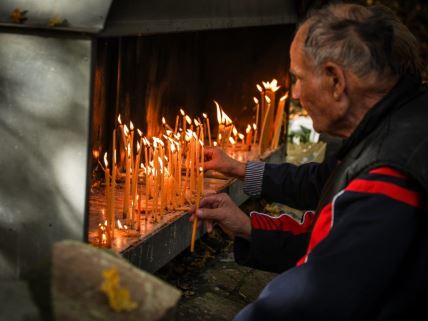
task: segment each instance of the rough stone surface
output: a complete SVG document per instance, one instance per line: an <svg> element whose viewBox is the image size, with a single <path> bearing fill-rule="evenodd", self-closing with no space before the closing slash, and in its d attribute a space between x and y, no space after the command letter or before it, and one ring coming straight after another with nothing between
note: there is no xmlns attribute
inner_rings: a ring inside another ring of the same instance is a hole
<svg viewBox="0 0 428 321"><path fill-rule="evenodd" d="M4 279L0 279L0 321L41 321L39 310L33 301L28 287L25 281Z"/></svg>
<svg viewBox="0 0 428 321"><path fill-rule="evenodd" d="M52 276L52 291L54 319L60 321L113 320L117 321L124 320L152 321L157 320L175 320L175 306L181 295L178 290L150 274L136 268L123 259L104 250L98 249L83 243L72 241L65 241L54 244ZM130 312L116 312L109 306L107 296L99 289L104 280L102 272L114 266L118 268L121 287L126 287L129 291L131 300L137 303L138 307Z"/></svg>
<svg viewBox="0 0 428 321"><path fill-rule="evenodd" d="M207 321L230 321L246 304L240 300L236 300L229 296L225 296L222 292L217 293L208 291L182 304L178 312L178 320Z"/></svg>
<svg viewBox="0 0 428 321"><path fill-rule="evenodd" d="M266 285L268 283L277 275L275 274L252 269L251 273L247 274L241 285L239 289L239 294L248 301L251 302L257 299L261 291Z"/></svg>
<svg viewBox="0 0 428 321"><path fill-rule="evenodd" d="M238 265L234 262L232 250L232 242L219 228L215 228L213 235L206 235L196 243L196 249L194 253L185 251L156 274L185 292L177 307L177 321L230 321L244 307L256 299L260 292L276 274L261 271Z"/></svg>

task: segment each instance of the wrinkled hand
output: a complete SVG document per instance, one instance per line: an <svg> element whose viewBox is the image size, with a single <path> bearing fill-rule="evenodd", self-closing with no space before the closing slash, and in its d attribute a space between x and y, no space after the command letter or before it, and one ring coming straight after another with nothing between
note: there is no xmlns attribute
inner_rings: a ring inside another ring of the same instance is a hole
<svg viewBox="0 0 428 321"><path fill-rule="evenodd" d="M208 147L204 149L204 159L205 157L204 168L206 171L211 169L216 170L226 175L235 177L243 179L245 175L245 170L246 164L236 160L228 156L221 148L215 147Z"/></svg>
<svg viewBox="0 0 428 321"><path fill-rule="evenodd" d="M194 221L194 215L207 223L207 230L209 233L212 229L212 223L218 223L223 230L228 234L233 237L237 236L242 238L249 239L251 234L251 222L249 217L237 207L227 194L224 193L220 194L213 194L205 197L201 200L199 208L195 211L195 208L191 208L190 213L192 214L191 221Z"/></svg>

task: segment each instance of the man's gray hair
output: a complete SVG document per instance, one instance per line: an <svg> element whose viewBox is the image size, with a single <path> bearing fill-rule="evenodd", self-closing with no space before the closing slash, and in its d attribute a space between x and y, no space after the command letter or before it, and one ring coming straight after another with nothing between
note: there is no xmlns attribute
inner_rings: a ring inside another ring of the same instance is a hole
<svg viewBox="0 0 428 321"><path fill-rule="evenodd" d="M408 29L393 12L386 8L377 6L369 7L353 4L339 4L328 6L319 10L312 12L304 22L308 27L304 49L306 54L314 60L316 67L320 67L323 62L330 61L337 63L351 70L358 76L363 78L374 73L378 76L400 76L405 74L420 75L421 65L417 40Z"/></svg>

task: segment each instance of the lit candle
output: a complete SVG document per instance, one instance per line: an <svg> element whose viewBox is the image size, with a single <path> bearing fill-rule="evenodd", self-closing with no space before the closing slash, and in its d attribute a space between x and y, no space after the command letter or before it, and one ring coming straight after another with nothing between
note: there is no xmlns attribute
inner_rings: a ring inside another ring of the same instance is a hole
<svg viewBox="0 0 428 321"><path fill-rule="evenodd" d="M145 165L147 169L149 163L148 152L148 148L150 145L150 143L146 137L144 137L143 142L144 142L145 150Z"/></svg>
<svg viewBox="0 0 428 321"><path fill-rule="evenodd" d="M138 172L140 162L141 152L141 147L139 142L137 142L137 155L135 161L134 170L132 173L131 193L132 197L132 205L131 220L134 226L136 226L136 227L138 231L139 225L139 218L138 220L139 215L136 211L136 207L138 206L137 199L138 177L139 177Z"/></svg>
<svg viewBox="0 0 428 321"><path fill-rule="evenodd" d="M268 105L271 105L266 108L267 118L266 129L264 133L265 137L265 143L270 147L274 133L274 119L276 107L276 91L281 87L277 85L277 80L273 79L270 83L268 82L263 82L265 89L265 93L266 97L269 97Z"/></svg>
<svg viewBox="0 0 428 321"><path fill-rule="evenodd" d="M108 166L107 153L107 151L104 155L105 173L105 190L106 210L106 215L108 222L108 224L110 224L111 216L111 209L112 201L111 203L110 183L110 171Z"/></svg>
<svg viewBox="0 0 428 321"><path fill-rule="evenodd" d="M125 179L124 194L123 217L124 219L128 219L130 218L129 211L129 206L130 186L131 164L131 157L130 144L129 142L127 148L126 167L125 166L126 172Z"/></svg>
<svg viewBox="0 0 428 321"><path fill-rule="evenodd" d="M111 218L110 223L111 237L112 241L114 239L114 235L115 213L115 205L116 205L115 200L116 178L117 172L117 168L116 147L116 129L114 129L113 132L113 141L112 166L112 170L111 191Z"/></svg>
<svg viewBox="0 0 428 321"><path fill-rule="evenodd" d="M262 87L258 83L256 86L259 92L261 97L260 102L259 119L256 120L259 121L261 126L260 127L263 125L263 121L265 116L266 110L265 92L264 91ZM257 122L256 124L259 126L259 125Z"/></svg>
<svg viewBox="0 0 428 321"><path fill-rule="evenodd" d="M131 161L131 168L133 172L135 168L133 160L134 160L134 127L132 121L130 121L130 149L131 155L130 153Z"/></svg>
<svg viewBox="0 0 428 321"><path fill-rule="evenodd" d="M257 138L257 130L258 128L256 124L257 123L253 123L254 136L253 143L256 144Z"/></svg>
<svg viewBox="0 0 428 321"><path fill-rule="evenodd" d="M127 145L126 140L126 136L125 132L124 127L121 120L121 115L119 114L117 119L122 133L122 138L124 147L125 149Z"/></svg>
<svg viewBox="0 0 428 321"><path fill-rule="evenodd" d="M239 132L238 137L241 141L242 147L244 144L245 135L241 133L240 134Z"/></svg>
<svg viewBox="0 0 428 321"><path fill-rule="evenodd" d="M159 160L159 164L160 168L159 175L160 180L159 185L160 202L159 213L161 219L163 217L163 213L165 200L165 181L164 176L165 168L163 164L163 161L160 157Z"/></svg>
<svg viewBox="0 0 428 321"><path fill-rule="evenodd" d="M246 130L246 144L249 149L252 141L252 130L251 125L248 124Z"/></svg>
<svg viewBox="0 0 428 321"><path fill-rule="evenodd" d="M255 97L253 97L254 101L256 105L256 120L255 122L256 128L254 128L255 132L254 137L254 144L256 144L257 140L257 130L256 130L259 125L259 102L257 98Z"/></svg>
<svg viewBox="0 0 428 321"><path fill-rule="evenodd" d="M150 169L147 165L145 168L145 175L146 193L146 202L145 221L145 229L147 232L147 222L149 218L149 207L150 189Z"/></svg>
<svg viewBox="0 0 428 321"><path fill-rule="evenodd" d="M281 129L284 117L284 113L285 103L288 96L287 92L285 95L281 97L279 102L277 111L275 119L274 129L274 133L272 141L271 148L275 149L278 147Z"/></svg>
<svg viewBox="0 0 428 321"><path fill-rule="evenodd" d="M195 212L197 211L200 205L200 200L203 189L203 169L201 166L199 169L197 184L196 195L195 208ZM192 228L192 232L190 250L193 254L194 248L196 237L197 228L198 220L196 215L195 214Z"/></svg>
<svg viewBox="0 0 428 321"><path fill-rule="evenodd" d="M176 119L175 123L174 134L176 134L178 130L179 116L180 115L176 115Z"/></svg>
<svg viewBox="0 0 428 321"><path fill-rule="evenodd" d="M183 132L186 132L186 115L184 111L182 110L184 109L180 109L180 112L182 116L182 124Z"/></svg>
<svg viewBox="0 0 428 321"><path fill-rule="evenodd" d="M193 131L193 126L191 118L187 115L185 117L186 121L190 126L190 130Z"/></svg>
<svg viewBox="0 0 428 321"><path fill-rule="evenodd" d="M211 135L210 128L210 124L208 116L204 113L202 114L206 121L206 127L208 136L209 146L212 146Z"/></svg>
<svg viewBox="0 0 428 321"><path fill-rule="evenodd" d="M221 109L218 103L214 100L214 102L216 106L217 119L218 123L217 139L217 143L220 145L221 145L223 133L223 130L224 126L222 116Z"/></svg>
<svg viewBox="0 0 428 321"><path fill-rule="evenodd" d="M234 125L232 131L234 138L234 140L237 141L238 130L237 130L235 126Z"/></svg>
<svg viewBox="0 0 428 321"><path fill-rule="evenodd" d="M260 147L260 153L263 155L268 145L268 140L269 138L267 133L270 129L269 130L268 120L271 106L270 102L271 102L269 97L265 95L265 99L267 104L266 113L265 112L263 123L260 134L260 139L259 143Z"/></svg>

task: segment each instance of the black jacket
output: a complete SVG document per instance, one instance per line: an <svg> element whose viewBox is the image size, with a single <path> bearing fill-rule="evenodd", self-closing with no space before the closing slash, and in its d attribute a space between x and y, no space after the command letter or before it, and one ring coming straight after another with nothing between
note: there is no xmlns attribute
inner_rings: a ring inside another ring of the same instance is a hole
<svg viewBox="0 0 428 321"><path fill-rule="evenodd" d="M267 286L258 299L238 314L237 320L426 320L428 315L424 304L428 286L428 234L426 230L428 213L425 204L428 188L428 128L425 124L428 119L428 91L411 78L403 78L382 101L370 110L335 158L328 160L322 164L308 164L298 167L288 164L276 165L266 164L263 180L262 196L301 209L316 209L316 213L308 213L299 221L286 214L276 218L263 213L251 213L253 231L250 242L240 239L235 241L235 256L239 263L282 273Z"/></svg>

